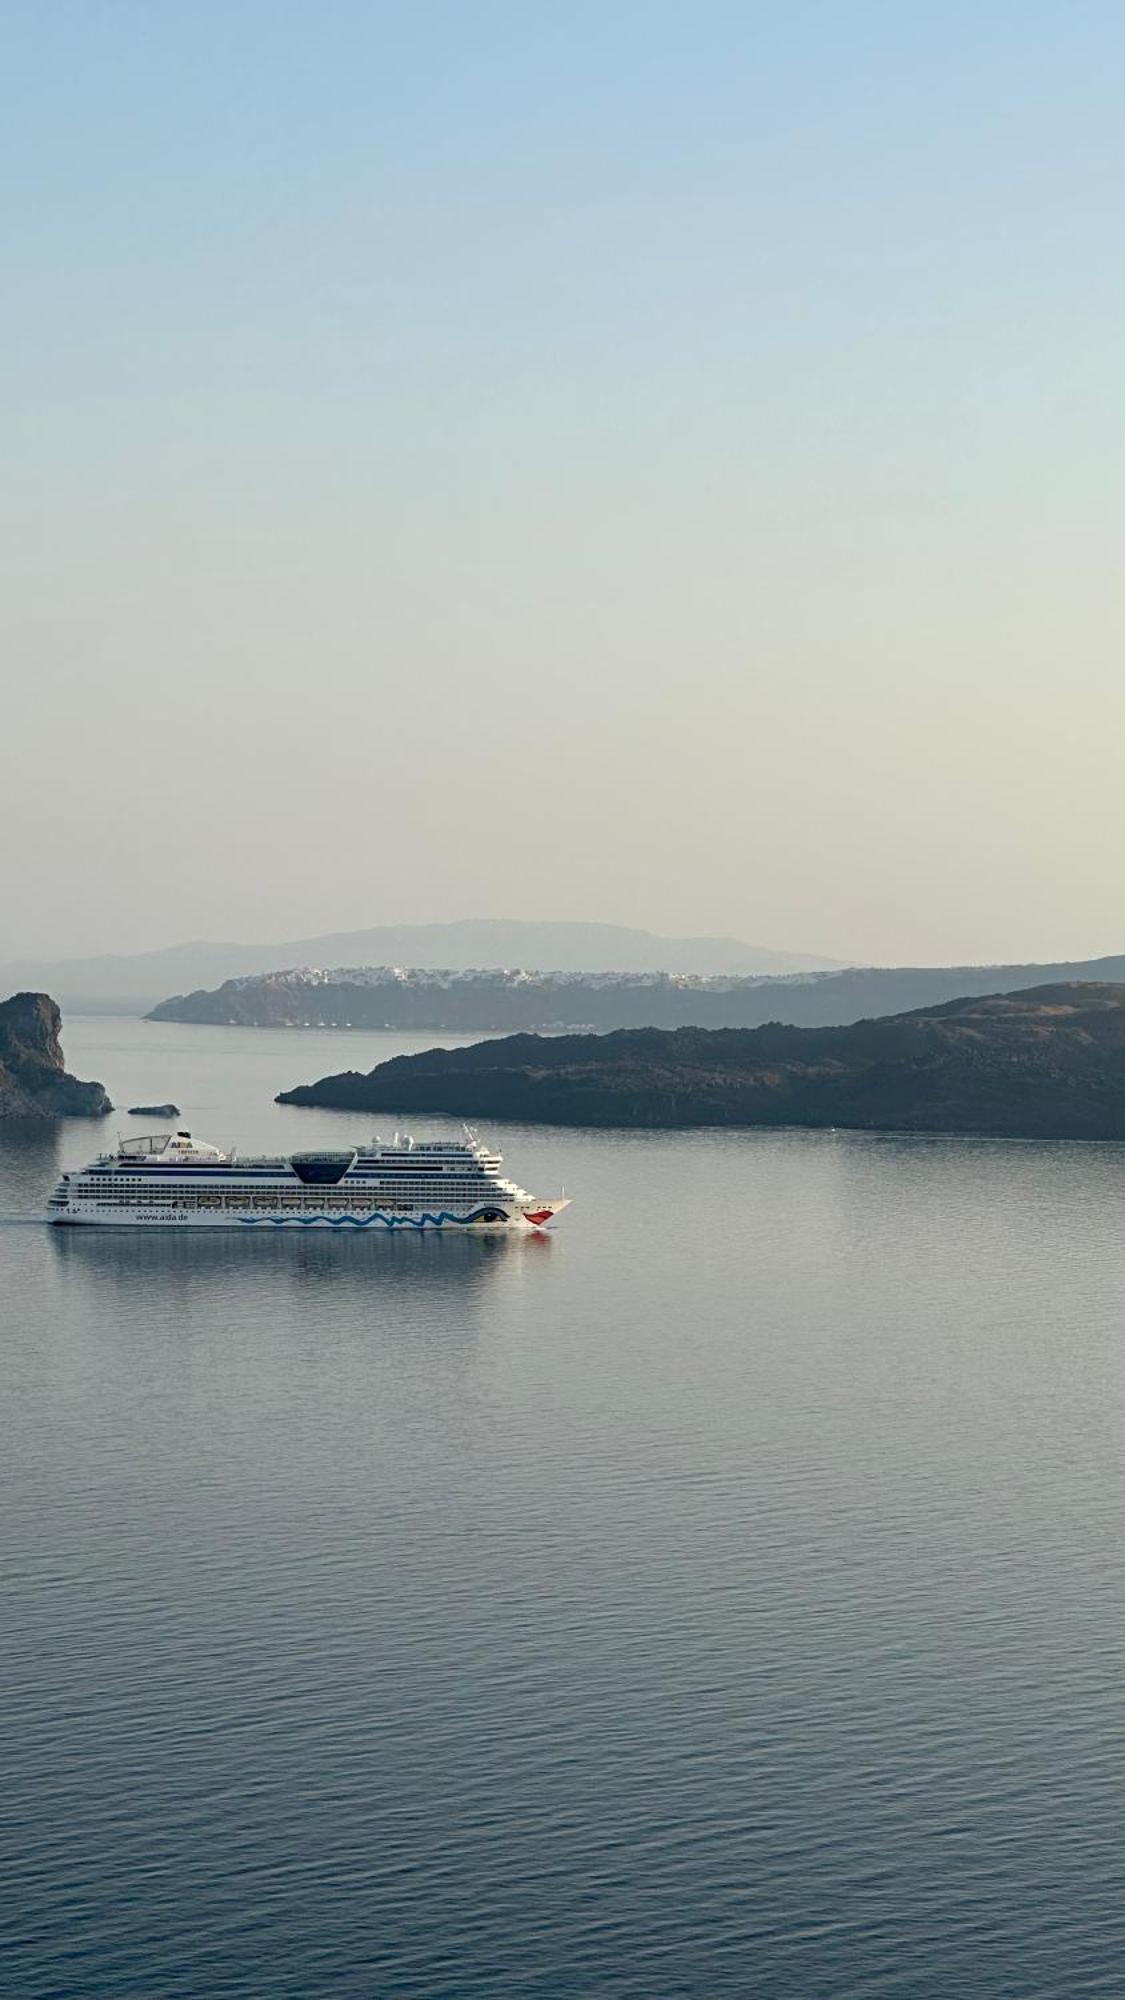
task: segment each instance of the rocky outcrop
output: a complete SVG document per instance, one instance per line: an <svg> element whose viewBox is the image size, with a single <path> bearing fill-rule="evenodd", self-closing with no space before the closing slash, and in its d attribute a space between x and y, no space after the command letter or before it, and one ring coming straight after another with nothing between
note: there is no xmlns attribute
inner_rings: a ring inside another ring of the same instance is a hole
<svg viewBox="0 0 1125 2000"><path fill-rule="evenodd" d="M282 1094L281 1102L366 1111L429 1112L575 1125L637 1127L724 1126L826 1127L1073 1139L1125 1139L1125 985L1092 983L1047 986L1027 992L951 1001L945 1005L837 1028L797 1028L775 1023L755 1029L638 1029L601 1036L521 1036L394 1059L363 1075L349 1071Z"/></svg>
<svg viewBox="0 0 1125 2000"><path fill-rule="evenodd" d="M57 1004L46 994L26 992L16 994L0 1005L0 1118L29 1118L63 1116L100 1117L113 1108L101 1083L82 1082L67 1073L59 1038L60 1016Z"/></svg>
<svg viewBox="0 0 1125 2000"><path fill-rule="evenodd" d="M180 1109L175 1103L168 1103L149 1105L136 1105L129 1108L129 1115L164 1120L169 1120L182 1115Z"/></svg>

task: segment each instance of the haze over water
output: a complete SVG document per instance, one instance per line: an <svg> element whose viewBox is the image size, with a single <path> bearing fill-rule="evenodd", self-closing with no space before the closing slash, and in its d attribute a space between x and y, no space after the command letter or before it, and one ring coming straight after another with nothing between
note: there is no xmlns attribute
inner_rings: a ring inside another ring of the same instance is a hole
<svg viewBox="0 0 1125 2000"><path fill-rule="evenodd" d="M0 1227L5 1718L1 1795L3 1991L10 2000L193 1996L543 1996L1044 1996L1118 1993L1125 1936L1121 1758L1125 1724L1125 1362L1121 1347L1123 1150L799 1134L620 1134L490 1128L526 1186L575 1198L552 1240L122 1235ZM283 1035L69 1020L67 1061L124 1103L173 1092L199 1136L286 1147L365 1133L364 1121L274 1107L274 1088L408 1045L403 1037ZM96 1150L99 1128L0 1141L0 1214L31 1214L59 1168Z"/></svg>

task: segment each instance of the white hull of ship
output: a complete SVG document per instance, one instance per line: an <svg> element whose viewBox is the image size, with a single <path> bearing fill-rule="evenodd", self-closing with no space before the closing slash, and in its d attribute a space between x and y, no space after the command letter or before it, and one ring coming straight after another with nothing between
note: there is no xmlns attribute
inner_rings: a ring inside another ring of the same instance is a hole
<svg viewBox="0 0 1125 2000"><path fill-rule="evenodd" d="M435 1230L479 1234L535 1233L543 1229L568 1203L562 1200L537 1204L535 1221L520 1214L503 1221L488 1221L422 1211L391 1214L374 1211L369 1214L341 1215L315 1211L298 1214L273 1215L267 1211L222 1214L156 1208L108 1213L93 1206L49 1213L47 1219L53 1227L216 1229L239 1229L246 1233L308 1232L313 1229L341 1232L428 1233Z"/></svg>

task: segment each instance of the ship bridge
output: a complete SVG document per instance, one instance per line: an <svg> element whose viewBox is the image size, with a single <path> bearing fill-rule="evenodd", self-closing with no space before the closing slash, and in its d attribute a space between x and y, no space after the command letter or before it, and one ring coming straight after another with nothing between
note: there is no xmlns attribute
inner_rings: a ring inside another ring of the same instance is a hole
<svg viewBox="0 0 1125 2000"><path fill-rule="evenodd" d="M115 1157L124 1162L139 1163L160 1161L162 1165L214 1164L218 1162L228 1162L232 1156L213 1145L194 1139L189 1131L180 1130L172 1134L161 1133L120 1140Z"/></svg>

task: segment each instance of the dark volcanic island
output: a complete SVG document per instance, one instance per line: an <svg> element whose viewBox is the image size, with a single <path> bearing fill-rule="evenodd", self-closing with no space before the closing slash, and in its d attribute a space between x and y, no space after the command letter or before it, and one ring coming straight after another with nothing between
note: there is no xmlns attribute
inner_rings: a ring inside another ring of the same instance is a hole
<svg viewBox="0 0 1125 2000"><path fill-rule="evenodd" d="M16 994L0 1005L0 1118L34 1118L64 1115L98 1117L113 1109L101 1083L79 1081L66 1071L59 1039L60 1015L57 1004L46 994L26 992Z"/></svg>
<svg viewBox="0 0 1125 2000"><path fill-rule="evenodd" d="M755 1029L634 1029L603 1035L516 1035L454 1050L437 1049L388 1061L365 1075L350 1070L280 1094L278 1102L360 1111L441 1112L469 1117L606 1127L785 1126L1076 1139L1125 1139L1125 984L1066 983L1003 995L977 997L830 1029L769 1024Z"/></svg>

